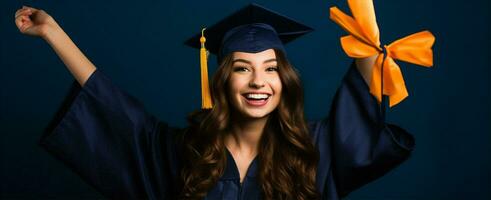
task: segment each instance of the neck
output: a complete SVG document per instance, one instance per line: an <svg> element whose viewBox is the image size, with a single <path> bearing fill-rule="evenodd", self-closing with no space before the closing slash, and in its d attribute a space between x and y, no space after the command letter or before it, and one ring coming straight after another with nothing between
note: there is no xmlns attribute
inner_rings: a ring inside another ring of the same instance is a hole
<svg viewBox="0 0 491 200"><path fill-rule="evenodd" d="M245 119L233 120L230 134L226 138L225 143L228 149L232 151L237 151L242 152L249 155L255 155L257 154L259 142L263 133L264 129L269 117L265 117L258 119Z"/></svg>

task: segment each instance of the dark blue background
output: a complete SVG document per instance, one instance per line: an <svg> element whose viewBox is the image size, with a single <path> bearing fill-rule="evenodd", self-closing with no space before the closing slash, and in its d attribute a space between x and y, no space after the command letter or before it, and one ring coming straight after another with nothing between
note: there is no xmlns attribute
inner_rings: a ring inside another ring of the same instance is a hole
<svg viewBox="0 0 491 200"><path fill-rule="evenodd" d="M69 1L48 0L44 1L0 1L0 111L1 151L0 190L1 198L56 198L95 197L100 196L67 168L40 148L37 141L65 95L73 79L47 43L41 39L20 34L14 25L14 13L23 3L44 9L52 15L97 67L110 76L117 84L141 100L153 114L174 125L185 126L185 114L200 107L198 51L183 46L182 42L199 31L201 27L211 24L248 3L248 1L158 1L154 0L136 1ZM429 69L399 61L410 94L408 98L389 112L388 121L396 123L413 133L417 140L417 146L411 159L389 174L351 194L349 199L491 199L490 132L490 4L488 0L447 1L412 0L408 1L376 1L375 5L382 42L386 43L418 31L430 29L436 37L434 49L434 67ZM289 58L301 73L306 93L306 113L309 119L319 119L327 114L333 95L351 61L343 52L339 43L339 37L346 34L329 19L329 7L337 5L344 11L349 11L345 0L327 1L256 1L260 4L292 17L316 29L313 33L307 35L287 46Z"/></svg>

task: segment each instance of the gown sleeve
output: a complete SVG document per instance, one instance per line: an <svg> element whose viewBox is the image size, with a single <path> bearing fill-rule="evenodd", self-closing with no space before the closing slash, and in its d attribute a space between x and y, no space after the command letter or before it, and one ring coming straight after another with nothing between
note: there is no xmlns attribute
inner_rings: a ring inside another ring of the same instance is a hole
<svg viewBox="0 0 491 200"><path fill-rule="evenodd" d="M325 180L319 180L322 191L331 190L327 195L344 197L352 191L385 174L408 158L414 146L414 137L399 126L384 123L379 105L375 98L369 92L369 88L353 62L336 93L328 118L316 123L311 123L311 129L314 135L314 141L320 152L321 160L318 171L318 177Z"/></svg>
<svg viewBox="0 0 491 200"><path fill-rule="evenodd" d="M118 88L100 71L96 70L90 77L83 87L75 83L60 109L48 127L46 132L40 140L40 145L68 166L83 179L106 197L113 199L171 199L173 194L173 183L178 171L176 148L178 129L172 128L146 112L141 103Z"/></svg>

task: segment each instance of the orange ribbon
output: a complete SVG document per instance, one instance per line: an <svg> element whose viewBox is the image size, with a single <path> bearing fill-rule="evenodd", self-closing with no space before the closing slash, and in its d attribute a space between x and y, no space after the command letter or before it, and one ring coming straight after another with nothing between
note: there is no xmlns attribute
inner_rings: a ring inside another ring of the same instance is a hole
<svg viewBox="0 0 491 200"><path fill-rule="evenodd" d="M379 37L379 31L375 16L374 6L372 0L348 0L349 7L353 15L353 17L347 15L336 7L330 7L330 19L339 25L351 35L341 37L341 44L343 49L348 56L354 58L363 58L378 55L372 70L372 78L370 84L370 93L376 97L380 103L382 99L382 93L389 97L389 103L390 107L396 105L408 96L408 94L400 68L393 59L396 59L427 67L433 66L433 54L431 48L435 40L434 36L428 31L422 31L408 36L398 40L388 45L381 47Z"/></svg>

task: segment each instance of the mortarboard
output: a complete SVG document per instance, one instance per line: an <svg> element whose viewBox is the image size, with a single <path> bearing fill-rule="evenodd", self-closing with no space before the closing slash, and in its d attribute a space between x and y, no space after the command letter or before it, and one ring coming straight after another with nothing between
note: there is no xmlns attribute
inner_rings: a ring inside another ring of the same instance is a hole
<svg viewBox="0 0 491 200"><path fill-rule="evenodd" d="M217 55L217 60L219 64L225 56L236 51L251 53L255 53L270 49L277 49L286 53L283 45L313 30L313 29L285 16L263 7L257 4L250 4L226 17L214 25L207 28L202 31L186 41L185 44L194 48L200 49L201 80L202 94L202 109L208 109L212 108L212 104L209 89L208 81L207 58L208 55L207 48L210 53Z"/></svg>

